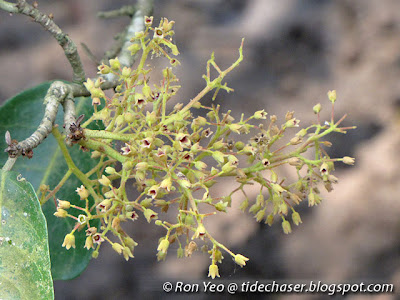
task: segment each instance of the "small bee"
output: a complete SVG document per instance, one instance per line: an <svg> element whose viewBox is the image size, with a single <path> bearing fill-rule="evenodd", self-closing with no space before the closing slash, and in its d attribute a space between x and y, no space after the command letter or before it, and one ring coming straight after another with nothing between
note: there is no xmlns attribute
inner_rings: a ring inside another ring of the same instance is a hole
<svg viewBox="0 0 400 300"><path fill-rule="evenodd" d="M70 135L69 133L68 137L73 143L75 143L84 138L83 130L80 126L81 123L84 118L84 115L82 114L77 118L75 122L71 124L69 129L70 131Z"/></svg>

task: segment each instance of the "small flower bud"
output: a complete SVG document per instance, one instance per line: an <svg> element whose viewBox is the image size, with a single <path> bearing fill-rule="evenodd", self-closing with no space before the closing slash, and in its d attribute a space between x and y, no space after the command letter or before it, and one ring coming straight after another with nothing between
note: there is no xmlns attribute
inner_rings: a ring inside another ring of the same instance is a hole
<svg viewBox="0 0 400 300"><path fill-rule="evenodd" d="M256 149L254 147L250 146L245 146L242 150L242 152L246 155L250 156L254 156L256 152Z"/></svg>
<svg viewBox="0 0 400 300"><path fill-rule="evenodd" d="M129 259L129 258L133 258L134 257L131 250L129 249L131 248L125 247L124 247L122 251L122 253L126 261L130 260Z"/></svg>
<svg viewBox="0 0 400 300"><path fill-rule="evenodd" d="M132 123L135 119L134 113L133 115L131 112L127 112L124 114L124 118L127 123Z"/></svg>
<svg viewBox="0 0 400 300"><path fill-rule="evenodd" d="M294 113L294 111L288 111L285 116L285 120L288 121L292 119L293 119Z"/></svg>
<svg viewBox="0 0 400 300"><path fill-rule="evenodd" d="M58 199L57 200L58 205L57 208L65 209L69 209L70 207L70 202L68 201L66 201Z"/></svg>
<svg viewBox="0 0 400 300"><path fill-rule="evenodd" d="M56 212L55 211L54 216L61 218L63 218L67 217L67 211L61 208L58 208Z"/></svg>
<svg viewBox="0 0 400 300"><path fill-rule="evenodd" d="M257 222L261 222L263 219L265 215L265 209L263 210L258 211L258 212L255 216Z"/></svg>
<svg viewBox="0 0 400 300"><path fill-rule="evenodd" d="M288 213L288 207L285 201L284 201L280 204L279 208L279 212L283 215L287 215Z"/></svg>
<svg viewBox="0 0 400 300"><path fill-rule="evenodd" d="M125 66L125 68L124 66L121 73L122 77L127 78L130 76L132 71L131 68L129 68Z"/></svg>
<svg viewBox="0 0 400 300"><path fill-rule="evenodd" d="M184 256L184 252L183 247L182 249L181 247L177 249L177 258L183 258Z"/></svg>
<svg viewBox="0 0 400 300"><path fill-rule="evenodd" d="M108 66L103 64L99 66L98 65L99 73L104 75L106 74L109 74L111 72L111 68Z"/></svg>
<svg viewBox="0 0 400 300"><path fill-rule="evenodd" d="M84 248L86 248L88 250L93 249L91 248L95 248L94 247L92 236L87 236L85 242Z"/></svg>
<svg viewBox="0 0 400 300"><path fill-rule="evenodd" d="M104 175L103 174L101 179L98 179L99 183L104 186L108 186L111 185L111 180L110 182L109 178Z"/></svg>
<svg viewBox="0 0 400 300"><path fill-rule="evenodd" d="M249 212L252 214L256 214L257 212L261 210L262 206L261 208L261 205L260 205L256 203L257 204L253 204L249 209Z"/></svg>
<svg viewBox="0 0 400 300"><path fill-rule="evenodd" d="M264 206L264 198L263 194L258 194L256 198L256 204L258 204L260 206Z"/></svg>
<svg viewBox="0 0 400 300"><path fill-rule="evenodd" d="M152 206L152 203L153 199L151 198L147 198L143 200L140 203L141 206L145 208L148 208Z"/></svg>
<svg viewBox="0 0 400 300"><path fill-rule="evenodd" d="M294 211L292 214L292 219L294 224L298 226L301 222L302 224L302 221L298 212Z"/></svg>
<svg viewBox="0 0 400 300"><path fill-rule="evenodd" d="M199 116L200 117L195 118L192 123L194 125L199 127L203 127L203 126L207 125L207 119L203 117Z"/></svg>
<svg viewBox="0 0 400 300"><path fill-rule="evenodd" d="M109 166L105 168L105 171L106 173L111 175L116 173L116 172L115 168Z"/></svg>
<svg viewBox="0 0 400 300"><path fill-rule="evenodd" d="M90 92L94 87L94 83L89 77L86 82L83 83L86 89Z"/></svg>
<svg viewBox="0 0 400 300"><path fill-rule="evenodd" d="M195 168L198 170L202 171L206 169L207 168L207 164L202 161L196 161L194 164Z"/></svg>
<svg viewBox="0 0 400 300"><path fill-rule="evenodd" d="M273 214L269 214L265 222L267 224L270 226L272 226L273 222L274 222L274 218Z"/></svg>
<svg viewBox="0 0 400 300"><path fill-rule="evenodd" d="M319 103L317 104L313 107L313 110L316 115L317 114L321 111L321 104Z"/></svg>
<svg viewBox="0 0 400 300"><path fill-rule="evenodd" d="M77 188L76 191L80 197L81 200L84 200L88 198L89 194L90 193L86 190L85 186L81 185L81 187Z"/></svg>
<svg viewBox="0 0 400 300"><path fill-rule="evenodd" d="M91 154L91 158L95 158L93 159L98 158L101 156L101 152L97 151L93 151Z"/></svg>
<svg viewBox="0 0 400 300"><path fill-rule="evenodd" d="M301 198L296 194L294 193L290 193L290 198L294 203L299 204L301 202Z"/></svg>
<svg viewBox="0 0 400 300"><path fill-rule="evenodd" d="M243 142L239 141L235 143L235 148L240 151L241 150L245 147L245 144Z"/></svg>
<svg viewBox="0 0 400 300"><path fill-rule="evenodd" d="M241 266L242 267L246 265L246 263L249 259L246 257L240 254L236 254L234 257L235 263Z"/></svg>
<svg viewBox="0 0 400 300"><path fill-rule="evenodd" d="M164 252L162 253L167 253L168 248L170 244L169 240L166 238L162 240L161 241L158 246L157 251Z"/></svg>
<svg viewBox="0 0 400 300"><path fill-rule="evenodd" d="M198 249L197 244L193 241L192 241L187 245L185 247L185 257L190 257L194 251L196 251Z"/></svg>
<svg viewBox="0 0 400 300"><path fill-rule="evenodd" d="M241 204L239 208L241 210L244 212L247 208L249 204L248 201L247 197Z"/></svg>
<svg viewBox="0 0 400 300"><path fill-rule="evenodd" d="M122 253L124 248L121 244L117 243L113 243L112 246L113 250L117 252L119 254L121 254Z"/></svg>
<svg viewBox="0 0 400 300"><path fill-rule="evenodd" d="M120 216L117 217L117 216L113 218L111 225L111 226L114 230L118 231L122 228L120 226L121 219L124 219L124 216L120 215Z"/></svg>
<svg viewBox="0 0 400 300"><path fill-rule="evenodd" d="M224 140L218 140L220 141L216 141L212 146L213 149L218 150L226 146L226 144L222 141Z"/></svg>
<svg viewBox="0 0 400 300"><path fill-rule="evenodd" d="M276 183L278 180L278 176L272 169L271 172L271 181L272 183Z"/></svg>
<svg viewBox="0 0 400 300"><path fill-rule="evenodd" d="M98 77L94 84L95 88L98 88L96 89L100 88L101 84L105 82L105 81L102 77Z"/></svg>
<svg viewBox="0 0 400 300"><path fill-rule="evenodd" d="M151 88L145 83L142 89L142 93L147 99L151 98Z"/></svg>
<svg viewBox="0 0 400 300"><path fill-rule="evenodd" d="M135 169L139 171L144 171L148 169L148 163L146 162L139 162L138 164L137 162Z"/></svg>
<svg viewBox="0 0 400 300"><path fill-rule="evenodd" d="M354 165L355 161L355 159L348 156L343 157L343 161L342 159L343 163L344 163L348 165Z"/></svg>
<svg viewBox="0 0 400 300"><path fill-rule="evenodd" d="M329 92L327 94L329 99L333 104L336 100L336 96L337 98L336 91L337 90L330 90L332 91L327 91Z"/></svg>
<svg viewBox="0 0 400 300"><path fill-rule="evenodd" d="M338 178L336 176L332 175L328 175L328 181L335 184L338 183Z"/></svg>
<svg viewBox="0 0 400 300"><path fill-rule="evenodd" d="M293 137L290 141L290 144L293 145L297 145L301 143L302 143L302 138L298 136Z"/></svg>
<svg viewBox="0 0 400 300"><path fill-rule="evenodd" d="M296 136L303 137L307 134L307 130L304 128L302 129L298 132L297 131Z"/></svg>
<svg viewBox="0 0 400 300"><path fill-rule="evenodd" d="M287 234L291 233L291 227L290 223L286 220L285 219L282 223L282 227L285 234Z"/></svg>
<svg viewBox="0 0 400 300"><path fill-rule="evenodd" d="M289 165L294 166L301 166L303 163L304 162L297 157L292 157L288 159L288 161Z"/></svg>
<svg viewBox="0 0 400 300"><path fill-rule="evenodd" d="M319 204L321 201L321 197L313 192L311 190L308 196L308 205L309 207Z"/></svg>
<svg viewBox="0 0 400 300"><path fill-rule="evenodd" d="M114 58L116 59L110 59L109 62L111 69L116 71L120 69L120 63L118 59L118 57Z"/></svg>
<svg viewBox="0 0 400 300"><path fill-rule="evenodd" d="M227 163L223 165L221 169L223 173L227 174L230 173L236 169L237 169L237 166L231 163L232 162L227 162Z"/></svg>
<svg viewBox="0 0 400 300"><path fill-rule="evenodd" d="M209 266L209 270L208 277L212 277L210 278L215 279L215 277L220 277L218 267L216 264L212 264Z"/></svg>
<svg viewBox="0 0 400 300"><path fill-rule="evenodd" d="M224 158L225 156L222 152L218 151L214 151L212 154L212 156L217 162L222 163L224 162Z"/></svg>
<svg viewBox="0 0 400 300"><path fill-rule="evenodd" d="M66 235L64 241L62 245L62 247L65 247L68 251L71 247L74 248L75 248L75 235L74 237L73 233L71 233Z"/></svg>

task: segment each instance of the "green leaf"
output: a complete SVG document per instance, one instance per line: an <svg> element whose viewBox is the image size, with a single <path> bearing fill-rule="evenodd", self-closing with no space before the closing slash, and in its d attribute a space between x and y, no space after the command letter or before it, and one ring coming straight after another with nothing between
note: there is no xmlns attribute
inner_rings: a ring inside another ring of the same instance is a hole
<svg viewBox="0 0 400 300"><path fill-rule="evenodd" d="M85 236L85 231L75 232L76 244L76 249L65 250L62 246L65 235L71 231L75 224L74 220L69 218L63 219L58 218L53 215L56 210L55 200L51 199L42 206L48 224L49 244L53 279L60 279L64 280L76 277L86 268L91 258L92 251L84 250ZM32 134L39 124L44 112L43 100L51 82L47 82L25 91L8 100L0 109L0 165L4 164L7 158L7 153L2 152L7 146L3 137L8 129L11 134L11 138L20 141ZM32 183L37 192L41 184L46 184L52 189L58 184L68 169L55 138L51 135L34 150L33 158L19 157L13 169L19 172ZM81 184L75 176L71 175L64 185L56 195L60 199L69 201L73 204L83 206L75 191ZM81 151L78 145L74 145L70 150L71 155L78 168L83 172L87 172L96 165L97 161L90 158L90 153ZM89 98L75 98L77 114L85 114L86 118L94 112ZM63 117L63 111L60 105L56 121L62 131ZM69 213L76 216L80 215L78 211L70 209ZM91 227L99 224L91 223Z"/></svg>
<svg viewBox="0 0 400 300"><path fill-rule="evenodd" d="M0 282L0 299L54 299L53 285L50 268L50 262L46 224L46 220L42 212L39 201L31 184L23 178L17 172L0 170Z"/></svg>

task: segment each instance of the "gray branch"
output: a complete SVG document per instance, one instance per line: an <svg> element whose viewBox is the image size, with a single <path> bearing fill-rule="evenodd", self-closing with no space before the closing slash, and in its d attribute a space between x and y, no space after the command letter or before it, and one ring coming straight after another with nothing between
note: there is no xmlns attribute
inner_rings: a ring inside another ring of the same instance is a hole
<svg viewBox="0 0 400 300"><path fill-rule="evenodd" d="M77 48L73 41L69 37L69 36L62 31L49 16L41 12L36 8L29 4L24 0L18 0L14 7L18 10L17 11L13 10L13 12L23 14L33 18L34 21L40 24L56 39L59 44L63 49L66 56L73 70L73 77L72 81L77 83L81 83L85 81L85 74L83 68L83 66L78 53ZM6 1L1 1L5 7L6 8ZM3 8L4 7L0 7L7 11L11 11ZM9 7L12 4L7 3Z"/></svg>
<svg viewBox="0 0 400 300"><path fill-rule="evenodd" d="M136 10L136 7L133 5L126 5L128 6L123 6L120 8L116 10L109 11L103 12L99 12L97 15L98 17L103 18L113 18L123 16L127 16L132 17L134 14Z"/></svg>
<svg viewBox="0 0 400 300"><path fill-rule="evenodd" d="M59 105L62 104L64 111L64 126L68 132L72 126L76 122L75 111L74 97L83 96L89 96L90 94L82 84L85 80L85 76L81 62L75 45L71 39L65 34L61 30L52 20L49 16L45 15L24 0L18 0L16 4L0 0L0 9L13 13L20 13L31 17L53 35L62 47L73 69L73 83L68 84L58 81L53 82L48 91L43 102L46 106L44 116L39 126L31 136L20 142L12 142L11 137L7 131L6 140L8 147L4 150L9 153L10 167L19 155L32 155L32 149L36 148L52 131L58 110ZM136 32L145 31L144 21L144 17L152 15L153 4L153 0L139 0L134 15L130 24L127 29L122 47L118 57L122 66L131 66L136 59L136 55L132 57L128 48L131 44L130 39L134 37ZM104 76L106 80L101 86L102 89L107 89L114 88L118 83L118 76ZM73 144L67 133L66 143L70 145Z"/></svg>
<svg viewBox="0 0 400 300"><path fill-rule="evenodd" d="M149 16L152 14L153 6L153 0L139 0L136 6L136 10L132 18L130 25L128 26L126 34L123 43L122 47L118 56L119 61L122 67L126 66L129 67L134 63L137 57L132 55L128 48L132 44L131 40L135 35L136 32L145 31L144 18L145 16ZM118 77L111 73L104 76L105 79L112 82L116 80Z"/></svg>
<svg viewBox="0 0 400 300"><path fill-rule="evenodd" d="M5 150L11 158L17 157L22 154L27 156L30 151L38 146L51 132L57 115L59 104L62 104L64 108L64 119L67 130L75 120L75 108L74 108L72 92L68 84L66 84L60 81L54 81L51 85L44 99L45 109L44 117L36 130L31 136L24 140L15 144L15 143L10 142L10 138L6 136L6 141L8 146Z"/></svg>

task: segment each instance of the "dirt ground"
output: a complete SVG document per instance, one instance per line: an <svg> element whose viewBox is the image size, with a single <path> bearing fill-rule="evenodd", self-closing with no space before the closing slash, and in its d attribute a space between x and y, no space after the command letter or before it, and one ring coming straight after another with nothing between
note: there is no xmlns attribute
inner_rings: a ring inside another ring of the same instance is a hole
<svg viewBox="0 0 400 300"><path fill-rule="evenodd" d="M226 258L220 269L221 276L229 280L243 279L320 280L328 282L391 282L400 286L400 161L400 2L393 0L282 1L266 0L191 0L159 1L155 2L155 20L165 17L176 22L176 41L181 53L178 75L182 86L177 99L182 102L193 97L202 88L206 62L213 50L220 67L229 66L237 57L241 38L245 37L244 62L226 79L235 93L220 93L221 110L232 109L238 116L262 109L283 119L287 110L294 110L303 125L316 120L311 108L320 101L323 106L321 118L329 118L330 110L326 92L336 88L338 97L335 113L338 118L347 113L345 125L356 125L358 129L343 136L336 135L328 139L334 144L329 155L340 157L346 155L357 158L354 167L337 166L335 175L340 179L333 192L325 194L321 206L310 208L303 204L300 208L303 222L291 235L284 235L278 223L271 227L256 223L254 218L236 209L241 198L233 199L234 204L228 214L211 220L208 225L222 243L251 259L243 270ZM133 260L127 263L109 248L102 251L78 279L55 283L56 299L132 299L134 295L145 293L153 298L164 296L160 284L166 279L206 280L209 257L199 253L191 258L178 261L171 252L165 261L157 264L155 255L160 232L139 222L133 230L140 245ZM24 16L12 16L0 11L0 100L4 101L22 90L48 80L71 78L71 71L60 48L47 33ZM54 15L54 19L77 44L84 42L99 59L112 43L114 37L128 22L127 18L100 20L96 18L96 11L117 8L129 1L86 0L63 1L38 1L40 10ZM95 76L96 66L78 46L88 76ZM364 294L351 294L347 299L364 299ZM381 294L378 299L395 299L394 294ZM309 294L290 298L310 299ZM248 190L254 201L257 191ZM321 293L312 299L325 299ZM204 299L208 295L196 295Z"/></svg>

